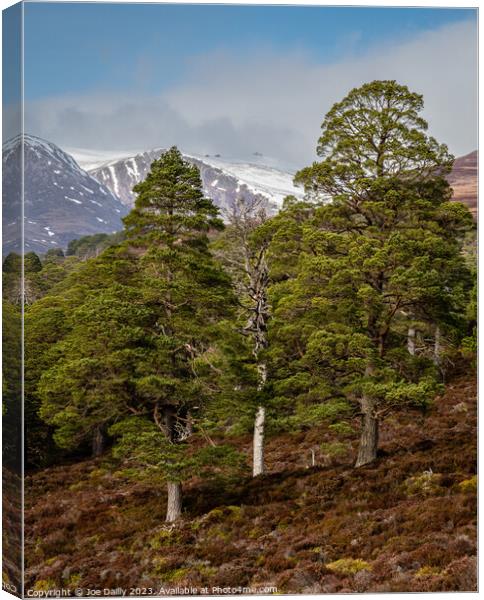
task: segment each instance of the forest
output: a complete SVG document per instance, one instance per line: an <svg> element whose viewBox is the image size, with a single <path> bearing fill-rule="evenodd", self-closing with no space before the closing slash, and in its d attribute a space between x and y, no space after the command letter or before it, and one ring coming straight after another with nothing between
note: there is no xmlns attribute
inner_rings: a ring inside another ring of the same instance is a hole
<svg viewBox="0 0 484 600"><path fill-rule="evenodd" d="M476 304L475 223L467 207L454 200L446 177L454 161L447 148L427 133L422 96L393 81L374 81L352 90L325 115L317 145L318 160L295 174L295 182L305 190L304 202L289 195L277 215L268 216L258 201L240 197L225 215L203 193L199 171L174 146L153 162L147 178L135 187L136 201L119 234L84 237L40 256L31 252L24 255L26 465L27 469L27 579L33 589L148 586L272 586L280 592L400 591L475 590L476 445L475 422ZM17 410L22 291L20 256L12 253L3 262L5 404L7 412Z"/></svg>

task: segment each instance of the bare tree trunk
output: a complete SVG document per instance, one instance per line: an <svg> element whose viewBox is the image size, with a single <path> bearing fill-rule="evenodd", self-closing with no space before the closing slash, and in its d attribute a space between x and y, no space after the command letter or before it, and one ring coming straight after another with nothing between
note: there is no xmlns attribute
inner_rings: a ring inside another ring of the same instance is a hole
<svg viewBox="0 0 484 600"><path fill-rule="evenodd" d="M355 467L361 467L374 461L377 455L378 441L378 429L379 423L374 414L374 402L367 398L363 397L361 401L362 417L362 426L358 454Z"/></svg>
<svg viewBox="0 0 484 600"><path fill-rule="evenodd" d="M407 349L410 355L414 356L415 355L416 343L416 331L414 327L409 327L408 329L407 340Z"/></svg>
<svg viewBox="0 0 484 600"><path fill-rule="evenodd" d="M265 408L262 406L258 406L254 425L253 446L253 476L255 477L264 473L264 437L265 415Z"/></svg>
<svg viewBox="0 0 484 600"><path fill-rule="evenodd" d="M102 455L104 451L105 447L105 436L101 427L100 426L95 429L93 434L92 443L92 457L96 458Z"/></svg>
<svg viewBox="0 0 484 600"><path fill-rule="evenodd" d="M246 297L250 305L247 309L247 323L242 333L251 336L253 345L252 352L259 375L257 387L259 393L264 387L268 379L267 366L263 361L261 354L268 346L267 325L271 312L268 297L268 289L270 282L268 265L266 259L268 240L262 241L255 246L251 240L251 236L256 227L265 222L267 217L258 200L248 202L243 198L237 198L234 203L232 212L229 216L229 221L233 227L237 242L234 249L234 256L230 263L236 266L236 278L239 282L242 294ZM257 409L254 423L253 446L253 477L264 474L264 444L266 409L260 403Z"/></svg>
<svg viewBox="0 0 484 600"><path fill-rule="evenodd" d="M167 485L167 490L168 494L167 503L166 522L173 522L180 518L182 509L182 488L180 483L168 482Z"/></svg>
<svg viewBox="0 0 484 600"><path fill-rule="evenodd" d="M264 447L265 425L265 418L266 414L265 407L261 406L258 406L254 424L253 447L253 477L263 474L265 469L264 464ZM265 363L259 363L258 368L259 376L258 391L262 390L267 380L267 367Z"/></svg>

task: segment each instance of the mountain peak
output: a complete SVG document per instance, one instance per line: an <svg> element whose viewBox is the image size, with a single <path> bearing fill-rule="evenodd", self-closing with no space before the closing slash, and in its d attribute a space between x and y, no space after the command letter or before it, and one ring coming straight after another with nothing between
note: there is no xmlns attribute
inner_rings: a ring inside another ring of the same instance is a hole
<svg viewBox="0 0 484 600"><path fill-rule="evenodd" d="M295 195L302 198L303 190L294 186L292 172L282 170L271 164L263 164L267 159L256 153L246 160L222 157L221 155L205 156L183 152L184 158L199 168L205 194L223 211L229 209L238 196L255 197L260 199L269 214L274 213L281 207L284 196ZM127 206L132 206L134 202L133 186L144 179L150 168L152 162L164 152L164 148L157 148L127 157L109 160L90 169L89 173L100 182L105 185Z"/></svg>
<svg viewBox="0 0 484 600"><path fill-rule="evenodd" d="M66 247L69 241L84 235L99 233L110 233L122 229L121 217L128 212L116 196L107 188L84 171L71 156L54 144L36 136L26 134L7 141L3 146L3 180L4 198L9 199L4 204L3 221L4 225L4 252L19 251L21 230L20 223L20 193L18 184L21 179L22 162L20 158L23 141L24 157L24 238L26 251L44 252L52 247Z"/></svg>

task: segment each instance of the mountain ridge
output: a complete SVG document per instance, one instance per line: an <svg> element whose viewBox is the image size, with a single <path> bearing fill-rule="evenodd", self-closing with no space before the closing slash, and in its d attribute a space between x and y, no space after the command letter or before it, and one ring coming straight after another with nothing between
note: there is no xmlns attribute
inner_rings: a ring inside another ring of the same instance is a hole
<svg viewBox="0 0 484 600"><path fill-rule="evenodd" d="M73 156L53 143L33 135L25 134L25 251L44 252L53 247L65 248L70 241L82 236L119 231L122 227L121 217L127 214L134 202L133 186L146 176L151 164L165 150L161 148L121 157L115 152L101 155L89 150L70 150L78 154ZM222 216L226 216L238 196L242 194L251 199L257 198L270 217L279 211L285 196L292 195L302 199L304 190L293 185L293 173L275 166L275 161L256 152L252 156L242 159L184 153L185 158L200 169L204 191L221 210ZM19 187L21 163L19 151L21 137L17 136L3 144L4 252L19 251L21 232L19 217L20 211L20 192ZM475 220L477 216L478 171L477 166L478 152L474 151L457 159L448 180L453 188L453 199L467 205Z"/></svg>
<svg viewBox="0 0 484 600"><path fill-rule="evenodd" d="M294 172L273 166L264 164L259 159L256 164L247 159L226 159L218 155L202 156L184 152L185 158L197 165L200 169L205 191L223 211L229 208L236 195L242 192L251 195L259 195L268 201L268 213L276 212L281 207L284 196L292 194L301 199L304 194L302 189L295 186L292 181ZM164 149L158 148L129 156L125 156L99 162L87 171L116 193L120 194L122 202L131 207L135 199L131 189L139 180L139 173L147 174L149 161L159 157ZM477 186L478 176L477 161L478 155L477 150L456 158L452 171L447 178L453 189L453 200L464 203L469 209L476 220L477 216ZM255 152L252 158L268 160ZM220 184L220 177L223 177L223 185Z"/></svg>
<svg viewBox="0 0 484 600"><path fill-rule="evenodd" d="M258 199L269 214L274 214L281 208L284 197L291 194L302 198L304 192L292 184L293 174L274 167L256 162L257 153L252 157L254 161L228 160L218 155L204 157L194 154L183 153L184 158L199 168L204 191L223 212L229 211L238 195L242 193L247 197ZM145 177L149 170L151 163L163 153L166 149L158 148L131 156L108 161L87 171L120 198L124 205L131 207L134 202L133 186Z"/></svg>
<svg viewBox="0 0 484 600"><path fill-rule="evenodd" d="M79 166L73 157L54 144L35 136L25 134L23 138L24 142L24 229L25 251L45 252L49 249L57 247L65 248L70 240L84 235L115 232L122 227L121 217L129 211L108 188L101 184ZM3 198L4 254L14 250L19 251L21 232L20 222L21 206L21 192L18 188L21 180L22 160L22 137L18 136L6 142L3 146Z"/></svg>

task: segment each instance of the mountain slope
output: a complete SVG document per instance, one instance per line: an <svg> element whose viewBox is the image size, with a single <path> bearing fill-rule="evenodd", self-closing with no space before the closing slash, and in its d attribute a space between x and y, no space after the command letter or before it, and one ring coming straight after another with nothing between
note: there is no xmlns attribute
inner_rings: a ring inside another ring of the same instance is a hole
<svg viewBox="0 0 484 600"><path fill-rule="evenodd" d="M213 157L207 156L203 157L185 154L185 158L199 168L205 193L223 210L229 210L236 197L241 194L247 197L258 197L270 214L277 212L285 196L292 194L302 197L303 191L292 184L293 174L264 164L258 155L251 156L251 162L224 159L218 156ZM129 157L111 161L90 169L90 174L107 187L127 206L132 206L134 201L133 186L145 177L153 160L157 159L164 150L155 149Z"/></svg>
<svg viewBox="0 0 484 600"><path fill-rule="evenodd" d="M241 586L270 593L305 593L465 591L476 590L476 380L472 374L452 379L425 418L421 413L397 413L386 419L381 428L381 450L375 463L359 469L351 468L357 442L357 429L343 438L322 424L303 431L273 435L267 439L267 474L256 479L214 480L211 484L195 478L185 485L185 516L178 525L163 525L166 498L162 484L135 482L113 466L108 455L99 460L54 467L29 475L26 485L26 585L43 589L66 587L73 576L79 588L125 588L136 587L171 590L187 586L217 588ZM232 440L250 461L251 440L249 435ZM316 465L310 466L313 451Z"/></svg>
<svg viewBox="0 0 484 600"><path fill-rule="evenodd" d="M478 183L478 152L474 151L464 156L456 159L451 173L448 178L448 180L454 191L453 198L467 205L475 218L477 217Z"/></svg>
<svg viewBox="0 0 484 600"><path fill-rule="evenodd" d="M247 161L229 159L218 156L202 156L185 154L186 158L199 167L205 192L221 208L227 210L231 205L236 195L241 193L263 198L269 213L276 212L280 207L285 196L292 195L302 198L303 190L294 186L292 172L264 164L268 160L256 153ZM153 160L159 157L163 150L157 149L104 162L94 155L79 152L80 159L85 160L90 174L106 186L128 206L132 206L134 201L133 186L145 176ZM477 150L465 156L457 158L448 179L454 190L453 199L467 205L475 217L477 213ZM93 162L97 158L97 164Z"/></svg>
<svg viewBox="0 0 484 600"><path fill-rule="evenodd" d="M117 231L122 227L121 218L128 210L108 189L79 167L74 159L54 144L30 135L24 135L25 158L25 168L24 188L25 200L24 210L25 251L44 252L53 247L65 247L70 240L85 235ZM19 136L3 145L4 247L5 253L18 248L20 197L18 186L21 170L21 140Z"/></svg>

